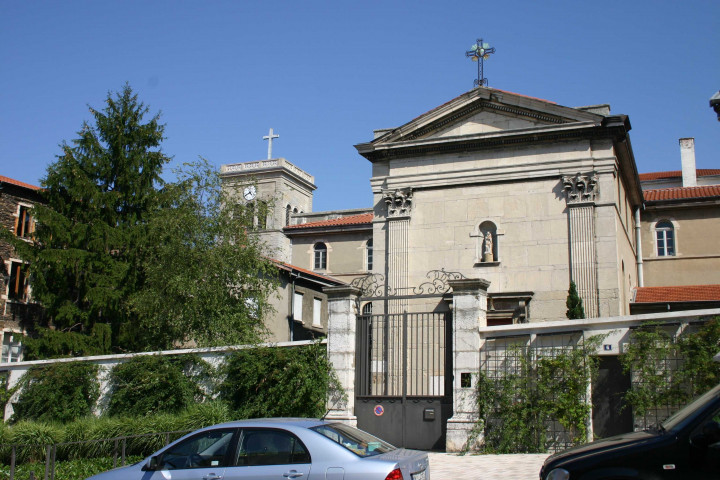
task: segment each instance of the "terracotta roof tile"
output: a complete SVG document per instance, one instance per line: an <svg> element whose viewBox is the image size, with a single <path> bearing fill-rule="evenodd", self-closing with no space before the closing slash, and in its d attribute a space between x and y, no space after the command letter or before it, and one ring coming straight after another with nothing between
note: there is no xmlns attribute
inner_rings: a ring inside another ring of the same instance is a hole
<svg viewBox="0 0 720 480"><path fill-rule="evenodd" d="M41 187L36 186L26 183L7 177L0 175L0 182L2 182L12 184L21 187L34 190L41 190Z"/></svg>
<svg viewBox="0 0 720 480"><path fill-rule="evenodd" d="M635 303L650 303L673 302L706 301L720 301L720 285L693 285L689 286L649 287L640 287L636 288Z"/></svg>
<svg viewBox="0 0 720 480"><path fill-rule="evenodd" d="M720 197L720 185L709 185L711 186L681 187L658 189L647 190L643 192L644 198L646 202L659 201L706 198L716 197Z"/></svg>
<svg viewBox="0 0 720 480"><path fill-rule="evenodd" d="M353 215L345 217L315 222L287 226L285 229L291 229L314 228L336 226L370 224L373 218L373 213L367 213L365 214Z"/></svg>
<svg viewBox="0 0 720 480"><path fill-rule="evenodd" d="M655 172L643 173L639 174L640 181L646 181L663 179L678 178L682 177L682 173L679 169L675 171ZM720 169L697 169L696 174L698 177L716 175L720 175Z"/></svg>

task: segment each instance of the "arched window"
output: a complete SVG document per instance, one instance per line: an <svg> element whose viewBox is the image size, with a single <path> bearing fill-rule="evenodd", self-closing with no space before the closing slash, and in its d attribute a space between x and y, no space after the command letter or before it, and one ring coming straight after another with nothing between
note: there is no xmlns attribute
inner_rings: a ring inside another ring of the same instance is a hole
<svg viewBox="0 0 720 480"><path fill-rule="evenodd" d="M314 270L325 270L327 267L327 248L325 244L321 242L319 242L314 245Z"/></svg>
<svg viewBox="0 0 720 480"><path fill-rule="evenodd" d="M366 244L366 259L367 271L372 271L373 267L373 240L369 239Z"/></svg>
<svg viewBox="0 0 720 480"><path fill-rule="evenodd" d="M362 308L362 315L365 316L370 316L372 313L372 302L367 302L369 303L364 304Z"/></svg>
<svg viewBox="0 0 720 480"><path fill-rule="evenodd" d="M291 213L292 213L290 204L286 206L285 219L285 226L289 226L290 224Z"/></svg>
<svg viewBox="0 0 720 480"><path fill-rule="evenodd" d="M268 221L269 219L268 215L269 211L268 202L261 200L256 203L256 210L257 228L261 229L265 229L269 227Z"/></svg>
<svg viewBox="0 0 720 480"><path fill-rule="evenodd" d="M656 234L657 256L675 256L675 234L673 225L670 221L664 220L657 223L655 227Z"/></svg>

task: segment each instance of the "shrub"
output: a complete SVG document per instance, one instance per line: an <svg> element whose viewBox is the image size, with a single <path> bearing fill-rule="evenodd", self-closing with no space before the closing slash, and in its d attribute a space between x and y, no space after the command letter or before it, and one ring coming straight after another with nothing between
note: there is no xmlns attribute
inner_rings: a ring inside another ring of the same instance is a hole
<svg viewBox="0 0 720 480"><path fill-rule="evenodd" d="M227 402L236 415L241 418L264 417L320 417L326 413L326 403L329 396L339 391L339 385L331 365L327 358L326 348L322 343L317 342L307 346L288 348L260 348L241 350L233 353L228 360L225 367L226 378L220 387L220 398Z"/></svg>
<svg viewBox="0 0 720 480"><path fill-rule="evenodd" d="M642 417L657 410L661 420L672 412L673 407L680 406L714 386L720 381L720 364L711 360L720 349L720 317L716 317L704 323L697 331L684 333L676 339L660 324L648 323L630 333L630 340L620 358L626 372L631 372L633 379L631 388L625 395L626 402L631 406L636 417Z"/></svg>
<svg viewBox="0 0 720 480"><path fill-rule="evenodd" d="M13 422L23 420L34 420L48 422L66 422L92 414L94 407L99 395L99 386L97 380L97 366L86 363L72 362L74 363L58 363L33 367L20 379L22 389L18 402L13 404L14 409Z"/></svg>
<svg viewBox="0 0 720 480"><path fill-rule="evenodd" d="M111 416L146 416L164 412L177 412L204 399L204 393L195 380L211 367L194 356L170 357L156 355L149 355L135 357L114 367L110 374L111 395L107 413Z"/></svg>
<svg viewBox="0 0 720 480"><path fill-rule="evenodd" d="M74 460L58 462L53 476L54 480L75 480L89 477L98 473L112 469L114 466L114 461L112 457L105 457L101 458L84 459L80 458ZM25 463L16 466L15 475L15 479L25 479L30 478L30 472L33 472L36 479L43 478L45 467L45 463ZM10 465L0 465L0 478L9 478L10 470ZM143 457L132 456L126 458L126 464L130 464L141 460Z"/></svg>
<svg viewBox="0 0 720 480"><path fill-rule="evenodd" d="M40 422L24 421L18 423L12 427L9 440L11 444L24 446L17 451L17 458L18 462L36 462L45 460L46 450L46 446L64 441L64 431L60 426L47 424Z"/></svg>
<svg viewBox="0 0 720 480"><path fill-rule="evenodd" d="M542 351L515 344L508 349L504 369L496 372L480 373L476 389L479 412L479 422L474 430L475 434L484 433L486 452L507 453L545 453L549 447L557 448L556 439L548 437L548 426L553 422L559 423L567 433L567 441L573 445L585 443L588 435L587 427L591 411L586 397L588 388L597 366L597 360L594 354L603 337L594 335L575 347L567 347L548 356L542 356Z"/></svg>

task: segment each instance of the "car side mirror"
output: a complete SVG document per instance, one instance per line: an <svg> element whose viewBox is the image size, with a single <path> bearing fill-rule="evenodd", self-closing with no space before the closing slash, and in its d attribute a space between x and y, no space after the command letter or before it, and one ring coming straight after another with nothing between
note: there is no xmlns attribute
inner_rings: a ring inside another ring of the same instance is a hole
<svg viewBox="0 0 720 480"><path fill-rule="evenodd" d="M150 458L150 459L142 468L143 471L155 471L159 469L159 456L154 456Z"/></svg>

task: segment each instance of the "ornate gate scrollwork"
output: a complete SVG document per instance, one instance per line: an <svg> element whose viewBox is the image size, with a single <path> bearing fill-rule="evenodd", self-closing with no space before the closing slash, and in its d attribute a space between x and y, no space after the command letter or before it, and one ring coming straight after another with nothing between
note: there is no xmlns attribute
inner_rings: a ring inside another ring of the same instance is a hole
<svg viewBox="0 0 720 480"><path fill-rule="evenodd" d="M380 274L369 274L363 277L355 278L351 283L351 285L360 289L362 297L372 298L406 296L411 296L415 297L425 295L442 295L449 292L451 288L448 281L452 280L465 279L464 275L458 272L446 272L444 269L427 271L426 277L428 281L424 282L417 286L398 289L388 285L386 290L386 281L384 276Z"/></svg>

